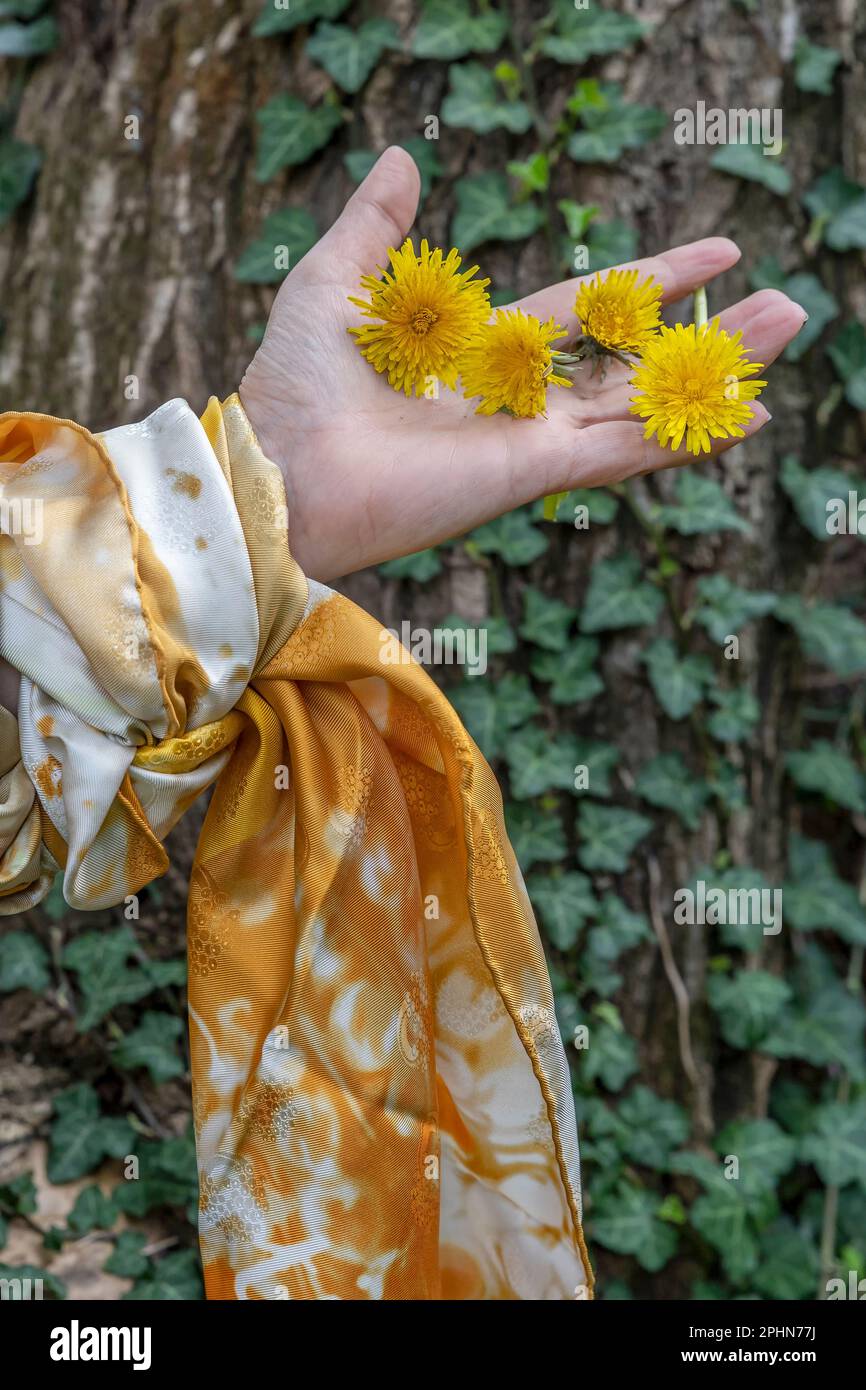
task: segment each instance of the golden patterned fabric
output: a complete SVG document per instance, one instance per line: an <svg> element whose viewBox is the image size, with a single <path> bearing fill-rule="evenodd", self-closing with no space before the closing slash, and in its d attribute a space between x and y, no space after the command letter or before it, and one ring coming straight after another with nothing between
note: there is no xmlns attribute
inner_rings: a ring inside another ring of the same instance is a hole
<svg viewBox="0 0 866 1390"><path fill-rule="evenodd" d="M211 402L200 421L183 401L171 401L142 423L95 436L71 422L25 413L0 414L0 653L22 673L18 722L0 712L0 911L11 914L37 903L61 870L66 900L77 909L118 905L166 869L165 837L194 798L214 786L189 883L189 996L194 1112L201 1185L200 1237L208 1297L220 1299L569 1299L588 1296L592 1280L580 1228L577 1138L568 1072L536 924L506 832L496 780L441 692L416 663L382 664L381 627L345 598L305 579L288 551L285 495L280 471L263 456L237 397Z"/></svg>

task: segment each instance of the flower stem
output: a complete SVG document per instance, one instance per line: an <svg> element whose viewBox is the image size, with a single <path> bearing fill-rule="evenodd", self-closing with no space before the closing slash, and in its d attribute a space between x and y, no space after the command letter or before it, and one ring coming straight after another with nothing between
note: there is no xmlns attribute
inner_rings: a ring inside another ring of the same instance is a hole
<svg viewBox="0 0 866 1390"><path fill-rule="evenodd" d="M693 301L693 307L694 321L696 328L700 329L706 325L708 320L708 316L707 295L705 286L701 286L694 292Z"/></svg>

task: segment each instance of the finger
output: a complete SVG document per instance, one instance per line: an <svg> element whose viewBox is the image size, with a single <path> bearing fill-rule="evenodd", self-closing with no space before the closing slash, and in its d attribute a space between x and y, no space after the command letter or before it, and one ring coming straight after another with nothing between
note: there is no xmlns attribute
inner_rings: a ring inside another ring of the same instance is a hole
<svg viewBox="0 0 866 1390"><path fill-rule="evenodd" d="M387 266L390 247L399 248L413 223L420 195L420 176L413 158L401 146L390 146L382 155L347 203L341 215L309 255L300 263L298 270L315 276L325 262L344 268L347 262L358 275L352 274L352 280L362 274L376 274L377 268Z"/></svg>
<svg viewBox="0 0 866 1390"><path fill-rule="evenodd" d="M609 486L633 477L688 464L698 464L708 458L706 454L695 456L684 447L674 450L660 445L656 439L644 439L644 423L636 420L601 423L575 433L575 443L571 458L567 463L564 459L541 490L535 485L531 494L521 500L528 501L552 491L563 491L581 487ZM752 417L742 426L743 435L712 441L712 456L720 455L741 441L757 433L772 417L760 401L750 403Z"/></svg>
<svg viewBox="0 0 866 1390"><path fill-rule="evenodd" d="M805 309L780 291L767 289L759 291L723 311L718 317L722 328L731 335L742 331L742 346L750 361L770 366L801 329L807 318ZM555 399L550 401L551 413L567 415L575 427L582 427L604 421L630 418L629 403L634 392L630 382L633 371L615 362L594 392L590 393L588 368L583 369L587 376L586 392L580 394L580 372L575 379L575 390L557 392Z"/></svg>
<svg viewBox="0 0 866 1390"><path fill-rule="evenodd" d="M733 241L722 237L712 237L696 241L670 250L659 256L637 260L616 268L622 270L638 269L641 278L649 276L663 285L663 302L672 302L692 292L732 266L739 260L741 252ZM544 320L553 317L572 336L577 331L578 321L574 313L574 302L581 283L595 276L584 276L569 279L535 293L511 305Z"/></svg>

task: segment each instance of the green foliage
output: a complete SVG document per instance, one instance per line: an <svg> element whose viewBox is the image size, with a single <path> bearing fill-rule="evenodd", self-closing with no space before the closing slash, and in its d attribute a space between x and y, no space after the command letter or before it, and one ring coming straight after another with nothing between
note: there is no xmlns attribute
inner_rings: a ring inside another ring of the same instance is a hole
<svg viewBox="0 0 866 1390"><path fill-rule="evenodd" d="M614 163L627 150L638 149L663 131L669 118L659 109L623 101L620 87L616 84L598 84L591 80L578 84L579 92L571 107L582 128L570 136L566 148L569 157L577 163Z"/></svg>
<svg viewBox="0 0 866 1390"><path fill-rule="evenodd" d="M723 146L712 156L711 163L713 168L746 181L759 183L777 195L784 196L790 192L792 182L790 173L781 162L781 156L765 153L765 147L759 142L735 142Z"/></svg>
<svg viewBox="0 0 866 1390"><path fill-rule="evenodd" d="M49 960L47 952L38 938L25 931L12 931L0 937L0 993L11 992L18 989L27 989L37 993L46 990L50 983Z"/></svg>
<svg viewBox="0 0 866 1390"><path fill-rule="evenodd" d="M4 224L27 198L42 164L41 152L33 146L8 136L0 136L0 225Z"/></svg>
<svg viewBox="0 0 866 1390"><path fill-rule="evenodd" d="M707 687L712 684L714 677L713 666L704 654L679 656L672 642L663 638L658 638L652 642L643 655L652 689L663 710L673 720L683 720L704 697Z"/></svg>
<svg viewBox="0 0 866 1390"><path fill-rule="evenodd" d="M794 51L795 79L796 85L804 91L828 95L832 93L834 72L841 60L841 54L835 49L812 44L802 35L798 40Z"/></svg>
<svg viewBox="0 0 866 1390"><path fill-rule="evenodd" d="M588 633L652 624L656 621L664 601L661 591L649 581L641 578L642 568L639 558L629 553L596 564L591 573L580 621L581 632Z"/></svg>
<svg viewBox="0 0 866 1390"><path fill-rule="evenodd" d="M523 101L503 99L493 73L481 64L473 62L452 65L449 70L450 90L441 104L441 118L446 125L465 128L479 134L487 134L496 129L502 128L517 134L525 133L531 125L532 117L529 107Z"/></svg>
<svg viewBox="0 0 866 1390"><path fill-rule="evenodd" d="M273 98L256 113L260 134L255 176L259 181L266 182L284 168L303 164L317 151L327 144L343 119L339 106L325 101L315 108L307 107L301 99L283 93Z"/></svg>
<svg viewBox="0 0 866 1390"><path fill-rule="evenodd" d="M399 47L399 37L396 25L390 20L375 18L366 21L357 28L323 22L308 41L306 47L307 54L325 69L337 85L347 92L354 93L359 91L375 67L384 50Z"/></svg>
<svg viewBox="0 0 866 1390"><path fill-rule="evenodd" d="M274 213L265 219L259 237L249 245L238 261L234 274L239 281L258 284L274 284L281 281L289 269L295 265L314 244L319 235L314 218L305 208L290 208Z"/></svg>
<svg viewBox="0 0 866 1390"><path fill-rule="evenodd" d="M508 25L507 14L486 8L476 15L469 0L424 0L422 15L415 30L412 46L413 54L418 58L450 61L476 52L491 53L497 50L505 37Z"/></svg>
<svg viewBox="0 0 866 1390"><path fill-rule="evenodd" d="M804 195L803 202L814 218L812 234L816 240L823 238L831 249L837 252L866 248L866 188L848 179L841 168L836 167L821 176Z"/></svg>
<svg viewBox="0 0 866 1390"><path fill-rule="evenodd" d="M82 1082L55 1096L48 1162L48 1176L53 1183L70 1182L91 1172L105 1156L119 1158L131 1151L135 1141L134 1131L127 1120L118 1116L106 1116L101 1111L97 1095L91 1086Z"/></svg>
<svg viewBox="0 0 866 1390"><path fill-rule="evenodd" d="M554 9L556 28L554 33L542 39L539 51L559 62L570 65L583 63L591 57L620 52L638 40L645 31L644 26L631 16L607 9L596 3L582 9L576 8L572 0L555 0Z"/></svg>
<svg viewBox="0 0 866 1390"><path fill-rule="evenodd" d="M459 179L454 186L456 208L451 227L451 239L466 255L482 243L492 240L521 240L529 236L541 226L544 220L544 212L529 201L514 205L510 198L507 177L497 173L486 173Z"/></svg>
<svg viewBox="0 0 866 1390"><path fill-rule="evenodd" d="M257 36L267 36L283 32L288 32L302 25L306 25L318 19L333 20L339 17L348 7L350 0L289 0L289 4L284 0L265 0L265 5L253 28L253 34Z"/></svg>
<svg viewBox="0 0 866 1390"><path fill-rule="evenodd" d="M58 30L55 20L50 16L43 16L30 23L0 23L0 57L38 57L50 52L56 47L58 39Z"/></svg>
<svg viewBox="0 0 866 1390"><path fill-rule="evenodd" d="M675 483L676 504L656 506L651 515L653 520L684 535L709 534L730 530L748 532L750 527L737 513L721 486L707 475L691 470L684 470L678 473Z"/></svg>

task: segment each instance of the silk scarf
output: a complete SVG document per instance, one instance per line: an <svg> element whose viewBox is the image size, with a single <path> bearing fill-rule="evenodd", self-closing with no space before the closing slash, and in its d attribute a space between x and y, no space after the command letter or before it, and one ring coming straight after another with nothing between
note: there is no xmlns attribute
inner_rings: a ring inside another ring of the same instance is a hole
<svg viewBox="0 0 866 1390"><path fill-rule="evenodd" d="M18 719L0 711L0 912L11 914L37 904L61 872L65 899L75 909L121 905L169 867L164 839L195 798L213 788L192 868L188 902L189 1011L194 1123L200 1179L200 1239L207 1294L210 1299L570 1299L590 1296L592 1277L582 1237L577 1136L569 1076L536 923L506 832L495 778L440 690L407 653L397 662L379 624L343 596L305 578L289 551L282 474L262 453L237 395L198 416L176 399L140 423L94 435L75 423L26 412L0 415L0 654L22 673Z"/></svg>

